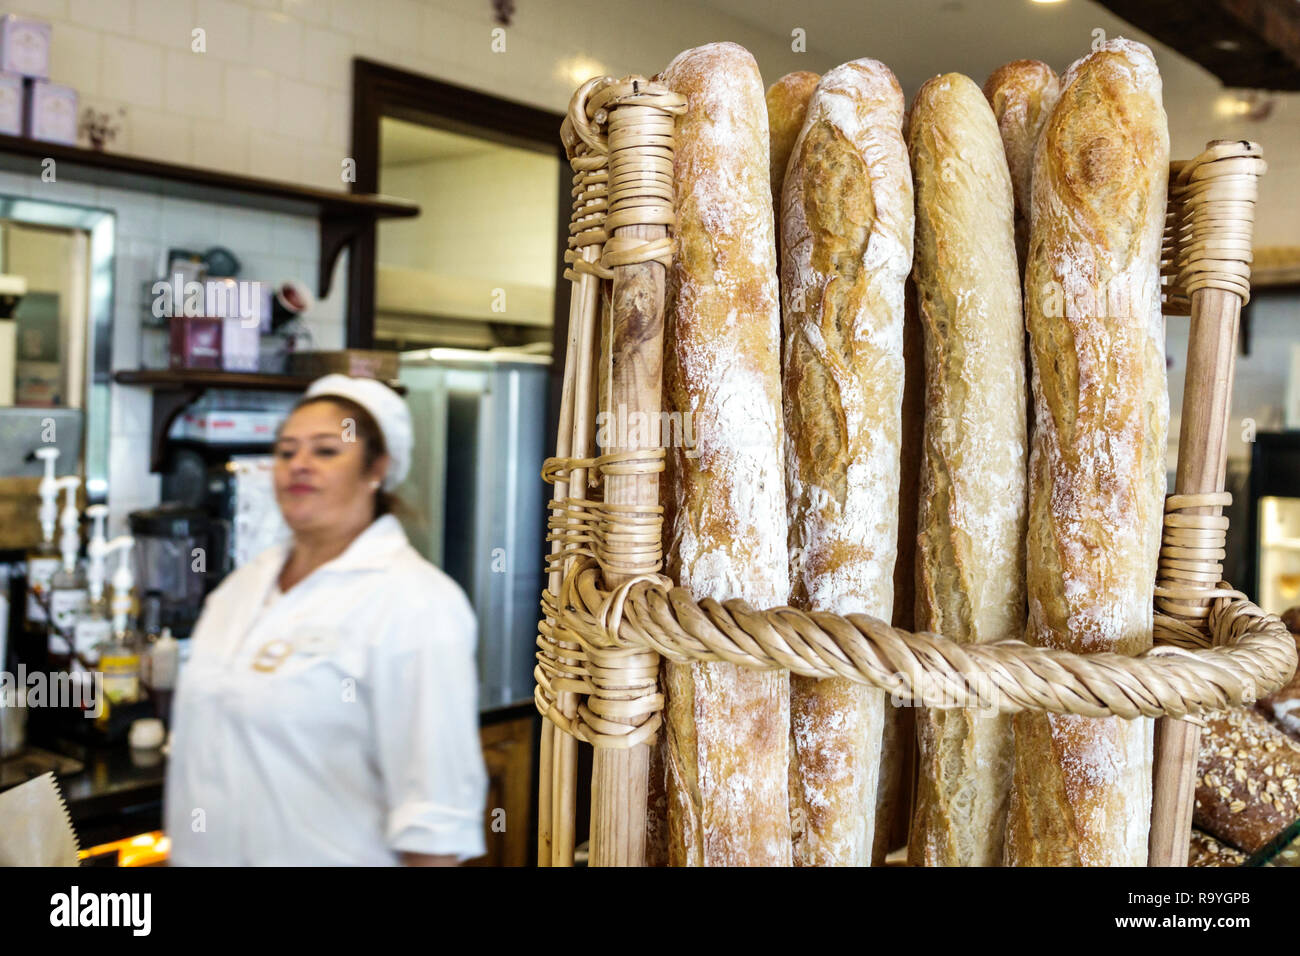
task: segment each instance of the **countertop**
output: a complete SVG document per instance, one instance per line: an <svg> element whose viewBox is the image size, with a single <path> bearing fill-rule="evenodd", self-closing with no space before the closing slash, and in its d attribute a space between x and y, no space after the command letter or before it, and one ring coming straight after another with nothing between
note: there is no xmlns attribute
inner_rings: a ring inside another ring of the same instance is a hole
<svg viewBox="0 0 1300 956"><path fill-rule="evenodd" d="M74 772L58 772L58 782L83 848L147 831L161 828L162 800L166 761L159 751L136 751L123 744L95 747L45 741L38 747L43 751L80 762L84 767ZM510 705L484 709L480 714L481 727L534 713L534 703L530 700ZM20 781L12 780L5 785L13 785Z"/></svg>

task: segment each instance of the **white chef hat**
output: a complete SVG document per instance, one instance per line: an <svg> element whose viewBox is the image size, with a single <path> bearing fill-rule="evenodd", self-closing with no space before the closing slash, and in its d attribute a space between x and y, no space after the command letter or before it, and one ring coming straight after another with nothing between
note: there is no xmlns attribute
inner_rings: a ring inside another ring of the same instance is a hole
<svg viewBox="0 0 1300 956"><path fill-rule="evenodd" d="M338 373L326 375L312 382L306 391L306 397L337 396L351 400L369 412L381 430L390 460L389 467L383 481L384 490L389 491L401 484L409 470L413 440L413 429L409 410L404 400L388 386L374 379L351 377Z"/></svg>

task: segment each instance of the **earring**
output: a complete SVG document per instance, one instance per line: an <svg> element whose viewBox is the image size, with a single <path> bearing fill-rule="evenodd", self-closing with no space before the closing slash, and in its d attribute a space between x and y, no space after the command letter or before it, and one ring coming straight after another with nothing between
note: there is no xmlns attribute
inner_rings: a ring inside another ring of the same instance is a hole
<svg viewBox="0 0 1300 956"><path fill-rule="evenodd" d="M381 487L381 483L379 480L375 480L371 482L371 486L372 490L377 490Z"/></svg>

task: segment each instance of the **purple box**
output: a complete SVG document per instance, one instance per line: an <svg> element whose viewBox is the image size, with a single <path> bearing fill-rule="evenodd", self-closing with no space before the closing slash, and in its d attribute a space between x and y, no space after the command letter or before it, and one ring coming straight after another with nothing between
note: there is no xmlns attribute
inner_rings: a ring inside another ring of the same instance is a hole
<svg viewBox="0 0 1300 956"><path fill-rule="evenodd" d="M52 27L48 22L11 14L0 17L0 70L34 78L48 78L49 74Z"/></svg>
<svg viewBox="0 0 1300 956"><path fill-rule="evenodd" d="M78 95L75 89L39 79L28 83L25 115L27 136L36 140L76 146L78 137Z"/></svg>
<svg viewBox="0 0 1300 956"><path fill-rule="evenodd" d="M25 94L22 77L16 74L0 72L0 133L13 136L22 136L24 132Z"/></svg>
<svg viewBox="0 0 1300 956"><path fill-rule="evenodd" d="M173 316L170 320L170 364L172 368L191 369L219 369L223 367L222 354L223 320L219 318Z"/></svg>

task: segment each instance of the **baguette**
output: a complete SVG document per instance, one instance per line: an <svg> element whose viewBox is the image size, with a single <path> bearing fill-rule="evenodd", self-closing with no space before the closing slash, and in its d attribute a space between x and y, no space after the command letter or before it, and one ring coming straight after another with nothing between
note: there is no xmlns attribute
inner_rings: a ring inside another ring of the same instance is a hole
<svg viewBox="0 0 1300 956"><path fill-rule="evenodd" d="M860 58L827 72L813 95L786 174L782 211L786 487L789 500L792 603L798 607L842 614L863 613L887 620L891 617L898 520L894 489L898 488L901 433L903 288L911 262L913 218L911 181L902 134L903 96L893 74L878 61ZM791 796L795 862L799 865L869 865L872 857L885 692L843 679L817 680L794 675L791 682L792 755Z"/></svg>
<svg viewBox="0 0 1300 956"><path fill-rule="evenodd" d="M925 422L916 561L916 629L938 633L960 643L984 643L1021 638L1025 622L1024 543L1026 515L1026 396L1024 346L1014 234L1012 186L996 120L978 85L961 74L946 74L927 81L915 96L910 117L909 143L916 196L916 248L913 272L925 342ZM1011 716L972 709L928 709L916 713L919 771L908 859L914 866L993 866L1001 861L1012 757Z"/></svg>
<svg viewBox="0 0 1300 956"><path fill-rule="evenodd" d="M687 99L687 110L676 119L675 192L677 252L669 274L666 312L665 407L692 423L694 448L673 447L669 475L675 504L667 551L667 572L697 599L743 599L758 609L786 604L789 596L779 352L780 320L769 173L769 139L763 87L754 57L735 43L715 43L682 52L658 78ZM791 853L788 782L790 720L788 671L755 671L728 663L665 663L669 861L675 865L790 865Z"/></svg>
<svg viewBox="0 0 1300 956"><path fill-rule="evenodd" d="M1234 707L1207 718L1200 742L1193 813L1194 826L1247 853L1259 851L1300 816L1300 746L1250 708Z"/></svg>
<svg viewBox="0 0 1300 956"><path fill-rule="evenodd" d="M1151 646L1153 591L1166 481L1164 460L1168 409L1158 271L1167 192L1168 134L1156 62L1145 45L1116 38L1073 65L1063 79L1061 96L1037 145L1032 183L1031 230L1025 281L1026 315L1031 347L1035 424L1030 462L1027 556L1028 643L1083 653L1110 651L1134 656ZM1024 713L1015 716L1015 766L1008 813L1005 862L1014 865L1146 865L1150 809L1152 721Z"/></svg>
<svg viewBox="0 0 1300 956"><path fill-rule="evenodd" d="M1031 184L1035 146L1060 94L1059 78L1049 65L1036 60L1017 60L998 68L987 78L983 90L997 120L1011 178L1015 202L1015 238L1020 274L1023 275L1029 236Z"/></svg>
<svg viewBox="0 0 1300 956"><path fill-rule="evenodd" d="M790 156L805 121L808 104L820 79L818 74L808 71L795 71L780 78L769 87L765 98L769 125L770 143L770 183L773 200L775 232L778 245L778 261L781 232L780 213L784 180Z"/></svg>
<svg viewBox="0 0 1300 956"><path fill-rule="evenodd" d="M918 316L914 282L909 277L905 285L903 342L904 382L901 415L901 434L910 438L901 443L898 503L898 541L893 582L893 609L890 623L894 628L915 631L915 564L918 498L922 442L914 439L922 433L924 422L924 341ZM916 766L915 707L899 706L887 698L882 738L872 865L883 865L889 853L908 844Z"/></svg>

